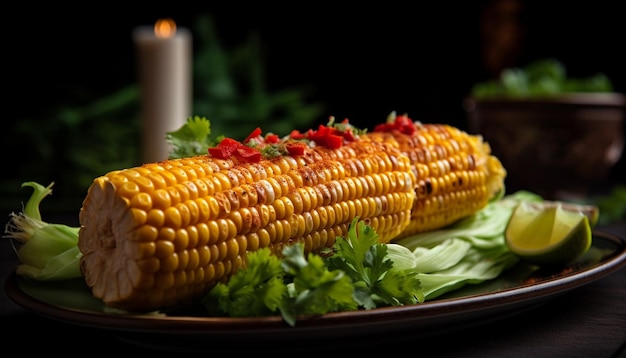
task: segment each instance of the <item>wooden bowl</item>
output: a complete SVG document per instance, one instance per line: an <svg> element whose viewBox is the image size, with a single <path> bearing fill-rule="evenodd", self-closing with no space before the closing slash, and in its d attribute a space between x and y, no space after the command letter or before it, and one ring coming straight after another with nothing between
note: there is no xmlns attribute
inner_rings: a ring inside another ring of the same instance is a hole
<svg viewBox="0 0 626 358"><path fill-rule="evenodd" d="M626 96L618 93L575 93L543 98L514 99L510 98L476 99L468 96L463 104L469 119L469 131L482 135L492 148L493 153L500 158L508 172L506 183L508 193L518 190L530 190L550 199L560 199L564 196L584 196L599 191L599 186L604 185L612 167L619 161L624 148L624 118L626 110Z"/></svg>

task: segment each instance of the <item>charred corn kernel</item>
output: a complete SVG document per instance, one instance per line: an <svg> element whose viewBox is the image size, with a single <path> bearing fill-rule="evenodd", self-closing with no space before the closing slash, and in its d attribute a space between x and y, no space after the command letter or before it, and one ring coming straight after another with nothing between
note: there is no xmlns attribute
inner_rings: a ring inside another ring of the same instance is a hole
<svg viewBox="0 0 626 358"><path fill-rule="evenodd" d="M149 311L191 301L204 295L217 283L223 281L244 265L246 252L268 246L278 255L284 246L302 242L307 252L314 252L333 245L337 237L345 235L353 218L359 216L376 230L382 242L389 242L409 225L415 197L415 173L408 158L389 144L373 141L357 142L332 150L322 147L308 148L304 156L283 156L254 163L241 163L202 156L146 164L139 167L114 171L95 179L87 193L80 214L79 248L82 252L81 267L86 281L94 296L103 300L108 306L133 311Z"/></svg>
<svg viewBox="0 0 626 358"><path fill-rule="evenodd" d="M506 172L499 160L491 154L490 146L480 136L469 134L457 128L443 124L424 124L415 122L416 131L412 134L404 134L398 131L385 131L367 133L362 139L386 143L400 150L410 161L415 180L413 187L416 195L411 215L411 223L393 240L423 232L444 227L479 210L487 205L488 201L504 188L504 180Z"/></svg>

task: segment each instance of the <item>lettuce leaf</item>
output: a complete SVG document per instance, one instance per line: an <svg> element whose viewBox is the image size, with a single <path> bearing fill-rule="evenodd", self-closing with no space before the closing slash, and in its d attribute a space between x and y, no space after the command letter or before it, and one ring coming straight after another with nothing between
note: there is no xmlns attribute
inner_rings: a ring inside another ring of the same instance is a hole
<svg viewBox="0 0 626 358"><path fill-rule="evenodd" d="M457 289L466 284L476 284L498 277L502 272L511 267L519 261L518 257L509 251L506 245L504 235L506 227L516 205L522 201L542 201L541 197L531 192L525 191L518 191L499 200L491 202L483 209L471 216L461 220L448 227L419 234L398 240L394 243L405 246L408 250L396 251L392 259L399 262L414 262L413 269L418 272L417 276L421 283L426 300L431 300L443 294ZM400 255L406 256L410 250L414 258L401 258Z"/></svg>
<svg viewBox="0 0 626 358"><path fill-rule="evenodd" d="M10 214L10 219L5 228L5 233L3 237L15 240L18 244L13 246L21 263L16 267L16 274L37 280L44 281L61 280L82 277L79 265L81 254L77 246L79 227L71 227L66 225L48 223L42 220L39 208L41 201L52 193L53 183L46 187L33 181L23 183L22 187L33 187L33 192L22 212Z"/></svg>

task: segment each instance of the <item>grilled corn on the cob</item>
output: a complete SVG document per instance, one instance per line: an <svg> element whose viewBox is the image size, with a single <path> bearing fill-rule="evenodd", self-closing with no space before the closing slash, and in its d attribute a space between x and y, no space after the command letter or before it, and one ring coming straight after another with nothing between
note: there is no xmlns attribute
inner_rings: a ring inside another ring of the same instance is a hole
<svg viewBox="0 0 626 358"><path fill-rule="evenodd" d="M243 265L246 252L267 246L278 254L284 245L300 241L308 252L331 246L337 236L344 236L352 219L357 216L366 221L377 231L382 241L388 241L398 235L408 225L415 195L412 186L414 179L408 158L387 144L372 142L366 144L355 142L335 150L322 147L308 149L304 155L279 157L254 163L240 163L203 156L147 164L140 167L111 172L95 180L87 193L80 215L79 247L82 253L81 268L92 293L110 306L128 310L143 311L156 309L192 300L206 294L216 283L225 279Z"/></svg>
<svg viewBox="0 0 626 358"><path fill-rule="evenodd" d="M358 216L378 231L381 242L387 242L422 231L440 228L483 207L496 191L502 189L505 172L481 139L445 125L422 125L417 123L409 134L395 129L367 134L338 148L314 146L297 155L285 155L252 163L242 162L235 159L217 159L208 155L165 161L112 172L95 179L88 191L80 215L79 248L82 252L81 269L94 296L103 300L108 306L134 311L149 311L191 301L204 295L218 282L223 281L245 264L246 252L269 246L277 255L285 245L303 241L307 253L331 246L338 236L344 236L352 219Z"/></svg>
<svg viewBox="0 0 626 358"><path fill-rule="evenodd" d="M502 190L506 172L498 158L490 154L490 147L480 136L472 135L448 125L414 123L414 131L409 135L397 129L386 131L375 131L365 135L364 139L388 143L397 148L410 159L411 165L416 181L414 185L416 195L410 223L396 239L435 229L444 227L481 209Z"/></svg>

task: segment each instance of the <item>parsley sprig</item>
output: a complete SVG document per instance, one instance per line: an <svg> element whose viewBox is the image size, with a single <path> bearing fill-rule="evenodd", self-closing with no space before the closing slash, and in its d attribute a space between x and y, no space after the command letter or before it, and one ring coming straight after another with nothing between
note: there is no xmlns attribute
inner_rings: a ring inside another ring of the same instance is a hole
<svg viewBox="0 0 626 358"><path fill-rule="evenodd" d="M417 274L410 270L396 269L391 258L387 254L387 244L378 243L378 236L374 229L355 217L352 222L346 237L338 238L333 248L333 254L328 256L312 253L305 255L302 243L284 247L281 257L271 254L270 248L263 248L247 254L247 265L232 276L228 282L216 285L204 298L202 302L210 314L221 316L242 317L254 317L280 314L286 323L295 327L297 317L304 315L320 315L325 313L418 303L423 301L424 297Z"/></svg>
<svg viewBox="0 0 626 358"><path fill-rule="evenodd" d="M348 231L347 240L338 240L335 244L336 254L327 258L327 264L329 268L346 272L352 280L355 287L354 298L360 307L368 309L384 306L398 306L417 303L424 300L420 282L415 271L409 270L395 270L393 261L388 256L388 244L379 244L378 235L374 229L361 221L353 221Z"/></svg>

